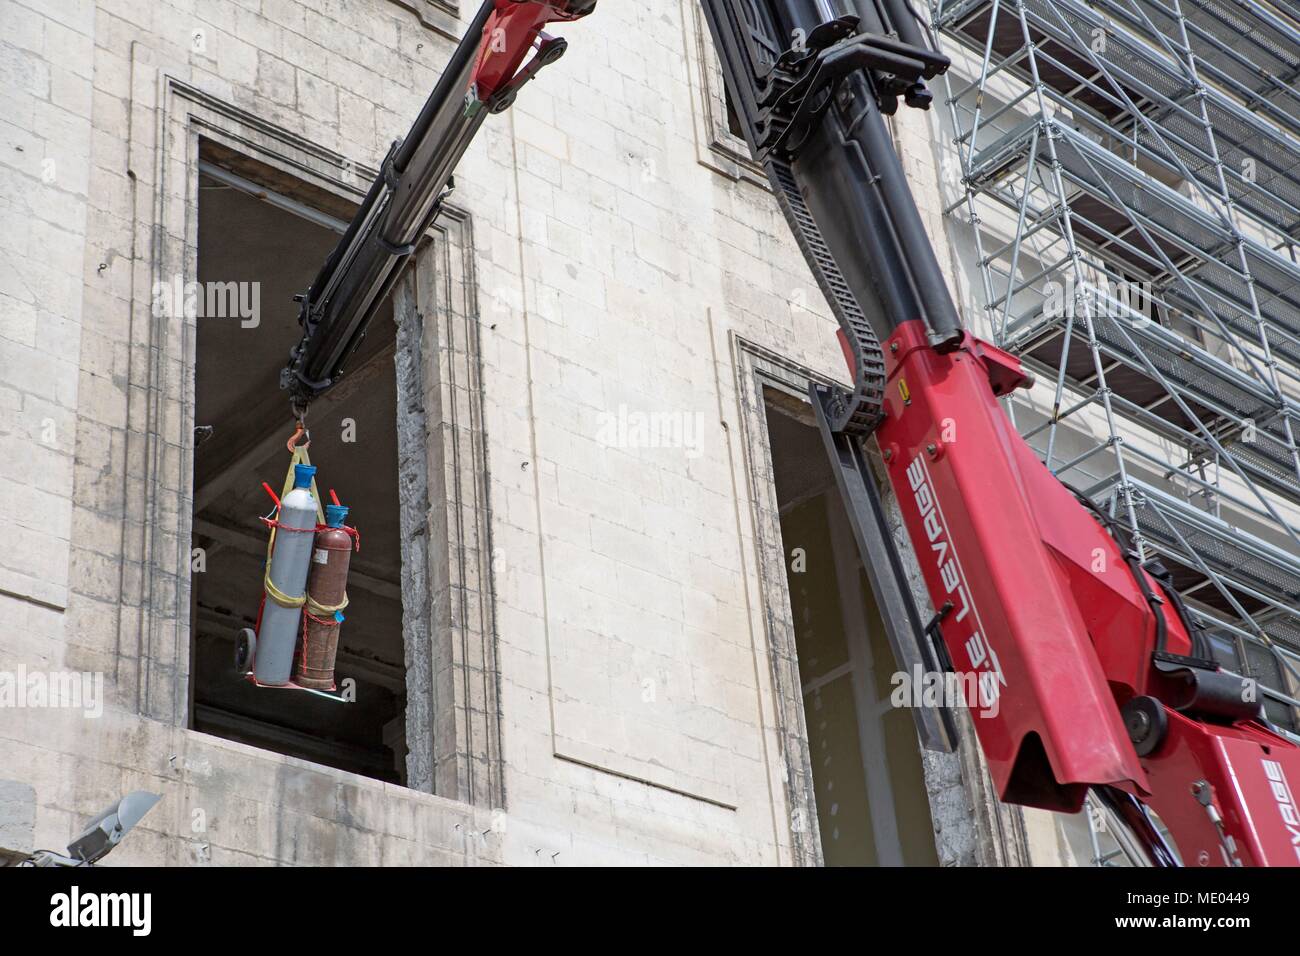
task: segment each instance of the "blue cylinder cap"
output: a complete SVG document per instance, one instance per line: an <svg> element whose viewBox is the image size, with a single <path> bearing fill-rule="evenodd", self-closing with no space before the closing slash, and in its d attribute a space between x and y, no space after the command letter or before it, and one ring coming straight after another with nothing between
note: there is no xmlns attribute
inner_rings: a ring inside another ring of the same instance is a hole
<svg viewBox="0 0 1300 956"><path fill-rule="evenodd" d="M294 485L295 489L303 488L309 489L317 470L315 466L300 464L295 465L295 474Z"/></svg>
<svg viewBox="0 0 1300 956"><path fill-rule="evenodd" d="M342 505L330 504L326 506L326 522L329 527L334 528L342 528L350 507Z"/></svg>

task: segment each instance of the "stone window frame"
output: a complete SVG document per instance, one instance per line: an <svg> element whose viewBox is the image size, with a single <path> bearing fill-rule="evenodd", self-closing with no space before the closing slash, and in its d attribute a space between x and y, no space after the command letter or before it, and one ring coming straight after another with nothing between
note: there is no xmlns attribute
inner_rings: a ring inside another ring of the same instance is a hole
<svg viewBox="0 0 1300 956"><path fill-rule="evenodd" d="M812 770L773 469L764 388L771 388L790 398L807 403L810 383L843 385L731 331L730 338L740 412L742 444L750 487L754 540L775 708L774 723L784 765L792 856L796 865L817 866L823 861L813 787ZM967 712L955 713L959 742L957 754L920 752L939 859L943 865L1029 865L1030 859L1022 809L998 801ZM905 565L912 565L913 588L920 586L920 571L910 553L903 555Z"/></svg>
<svg viewBox="0 0 1300 956"><path fill-rule="evenodd" d="M793 862L801 866L820 866L823 860L813 787L812 767L795 646L795 635L785 565L763 390L767 386L796 398L812 379L827 385L829 381L732 331L730 337L740 411L741 439L750 491L756 562L765 624L766 656L773 684L774 722L785 772L784 787L788 810L788 829Z"/></svg>
<svg viewBox="0 0 1300 956"><path fill-rule="evenodd" d="M376 171L244 110L158 66L149 47L135 47L128 150L130 177L138 183L132 228L140 253L133 264L132 312L143 319L131 345L125 459L124 541L139 539L125 556L140 572L125 575L116 646L136 644L134 685L125 690L124 704L143 716L185 727L190 693L190 550L192 538L195 333L193 318L152 316L150 289L166 275L197 279L199 140L210 140L328 194L359 203ZM470 214L449 207L427 235L405 288L421 277L427 292L418 334L398 323L398 350L406 349L407 375L432 367L428 384L450 395L424 406L425 456L399 448L399 477L425 489L424 508L407 490L403 499L430 530L424 549L403 548L403 585L408 584L408 563L422 567L425 600L403 616L403 635L407 648L408 787L495 811L505 807L493 586L477 299ZM438 637L413 653L410 642L421 635ZM427 681L408 671L431 664ZM122 667L121 683L133 683Z"/></svg>
<svg viewBox="0 0 1300 956"><path fill-rule="evenodd" d="M699 98L699 109L693 111L696 128L697 158L701 164L733 180L746 181L770 191L770 186L762 166L753 159L748 144L744 138L731 132L728 124L723 73L700 4L694 0L685 0L688 9L686 27L689 58L694 64L691 74L694 95Z"/></svg>
<svg viewBox="0 0 1300 956"><path fill-rule="evenodd" d="M482 364L472 219L467 211L446 203L417 257L394 291L398 397L413 435L404 438L399 414L399 513L402 540L407 542L402 564L402 593L422 592L431 598L402 618L407 661L408 786L491 809L505 808L500 712L500 676L493 576L487 445L482 387Z"/></svg>
<svg viewBox="0 0 1300 956"><path fill-rule="evenodd" d="M771 187L762 165L754 160L746 140L731 131L727 120L725 83L721 67L699 3L685 0L691 12L687 30L696 68L692 71L693 93L700 99L700 109L694 112L699 163L734 180L744 180L769 191ZM897 130L893 115L884 117L893 142L897 147Z"/></svg>
<svg viewBox="0 0 1300 956"><path fill-rule="evenodd" d="M414 14L422 26L436 33L453 40L459 40L459 2L455 0L388 0L393 4Z"/></svg>

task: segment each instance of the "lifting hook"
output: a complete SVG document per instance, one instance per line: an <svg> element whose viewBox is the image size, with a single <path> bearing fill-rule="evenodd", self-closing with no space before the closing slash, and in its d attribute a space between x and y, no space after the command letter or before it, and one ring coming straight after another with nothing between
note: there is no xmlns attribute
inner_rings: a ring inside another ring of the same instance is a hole
<svg viewBox="0 0 1300 956"><path fill-rule="evenodd" d="M305 450L308 448L311 442L309 430L306 427L304 417L299 417L296 421L295 426L295 430L286 443L287 450L292 454L300 447ZM301 446L297 445L300 438L305 439Z"/></svg>

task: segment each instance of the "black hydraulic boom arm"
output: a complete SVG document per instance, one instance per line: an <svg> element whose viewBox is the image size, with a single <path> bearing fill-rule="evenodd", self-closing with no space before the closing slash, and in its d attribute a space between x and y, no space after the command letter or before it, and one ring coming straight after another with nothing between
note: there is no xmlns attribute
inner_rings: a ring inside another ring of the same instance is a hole
<svg viewBox="0 0 1300 956"><path fill-rule="evenodd" d="M910 0L702 0L729 92L752 152L764 167L779 205L841 327L855 377L850 390L813 385L810 398L848 516L899 669L932 673L944 670L937 619L926 626L911 592L876 483L861 443L882 422L886 372L880 344L902 323L921 319L933 346L943 351L960 345L964 332L883 118L896 112L899 102L927 110L933 98L924 83L948 69L949 60L932 47ZM942 708L913 708L919 739L928 750L951 751L957 739L952 716Z"/></svg>
<svg viewBox="0 0 1300 956"><path fill-rule="evenodd" d="M896 112L900 96L906 104L927 110L932 98L924 82L948 69L948 59L930 47L909 0L702 0L729 90L752 151L764 165L775 194L856 358L857 378L852 394L835 396L834 430L866 434L877 424L884 373L878 345L900 322L924 318L934 344L957 343L962 332L957 313L896 153L884 116Z"/></svg>
<svg viewBox="0 0 1300 956"><path fill-rule="evenodd" d="M358 212L306 293L299 295L302 336L281 373L281 388L289 391L294 415L301 420L309 403L339 380L347 361L363 339L369 322L397 280L405 262L436 217L443 200L450 191L453 172L487 115L510 107L521 87L565 52L566 41L542 31L549 22L575 20L593 11L597 0L484 0L406 137L392 145Z"/></svg>

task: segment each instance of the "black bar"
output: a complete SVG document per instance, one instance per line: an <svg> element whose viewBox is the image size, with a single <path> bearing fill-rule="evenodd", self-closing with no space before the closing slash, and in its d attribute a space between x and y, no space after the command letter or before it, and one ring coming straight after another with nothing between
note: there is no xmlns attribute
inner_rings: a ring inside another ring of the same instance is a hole
<svg viewBox="0 0 1300 956"><path fill-rule="evenodd" d="M486 116L486 109L467 110L466 95L485 26L495 7L492 0L484 1L405 139L392 149L360 209L308 292L302 310L303 337L282 377L282 386L290 389L295 406L303 407L338 379L347 360L359 346L373 315L398 279L407 256L436 216L438 205L456 167Z"/></svg>
<svg viewBox="0 0 1300 956"><path fill-rule="evenodd" d="M916 604L909 589L901 558L889 529L880 495L857 438L832 429L827 406L831 397L830 389L813 383L810 389L810 398L859 553L884 623L886 636L893 651L897 668L911 676L919 666L923 674L941 673L941 669L928 642ZM928 750L951 753L956 749L958 739L952 715L947 709L912 706L912 711L921 745Z"/></svg>

